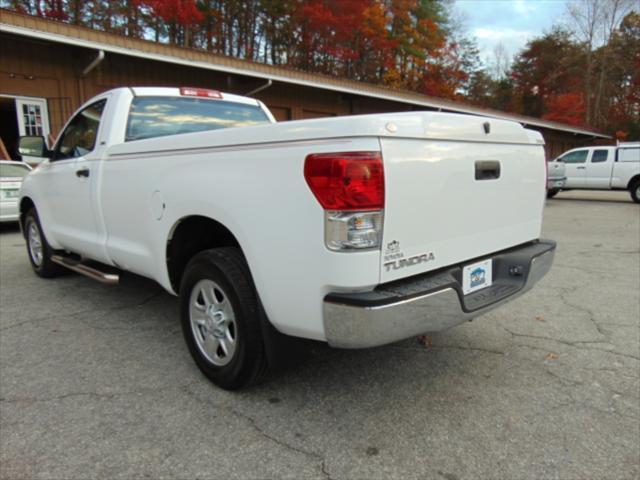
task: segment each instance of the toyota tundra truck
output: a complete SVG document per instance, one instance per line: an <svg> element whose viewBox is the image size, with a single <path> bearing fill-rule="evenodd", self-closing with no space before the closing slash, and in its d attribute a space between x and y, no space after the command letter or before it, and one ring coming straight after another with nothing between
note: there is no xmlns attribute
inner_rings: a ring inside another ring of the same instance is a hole
<svg viewBox="0 0 640 480"><path fill-rule="evenodd" d="M197 88L117 88L92 98L69 120L50 149L42 137L22 137L19 143L20 154L43 158L23 182L19 202L21 227L26 240L28 257L36 275L49 278L70 269L105 283L116 283L122 270L148 277L179 298L182 330L189 350L199 368L215 385L236 390L257 381L268 369L277 350L278 339L296 337L325 342L337 348L362 348L379 346L429 332L444 330L479 316L530 290L551 268L556 244L540 239L547 169L541 135L511 121L456 114L425 112L367 115L277 123L264 104L254 99Z"/></svg>

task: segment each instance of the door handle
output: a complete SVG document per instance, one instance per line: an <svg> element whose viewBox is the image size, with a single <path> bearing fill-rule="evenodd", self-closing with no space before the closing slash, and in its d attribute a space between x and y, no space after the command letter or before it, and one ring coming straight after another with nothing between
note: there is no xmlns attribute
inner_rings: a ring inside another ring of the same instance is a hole
<svg viewBox="0 0 640 480"><path fill-rule="evenodd" d="M83 168L76 171L76 176L79 177L85 177L85 178L89 177L90 173L90 170L87 168Z"/></svg>
<svg viewBox="0 0 640 480"><path fill-rule="evenodd" d="M475 180L481 180L498 179L500 176L500 169L501 169L499 161L475 161Z"/></svg>
<svg viewBox="0 0 640 480"><path fill-rule="evenodd" d="M583 170L587 168L584 166L578 166L577 169L583 169Z"/></svg>

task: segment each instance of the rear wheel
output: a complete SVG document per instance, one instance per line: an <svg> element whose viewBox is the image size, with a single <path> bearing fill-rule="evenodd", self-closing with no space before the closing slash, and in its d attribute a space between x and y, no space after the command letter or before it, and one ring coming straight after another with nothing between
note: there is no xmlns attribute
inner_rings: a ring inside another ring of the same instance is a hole
<svg viewBox="0 0 640 480"><path fill-rule="evenodd" d="M259 380L267 372L267 360L260 325L260 311L256 292L245 260L238 248L219 248L204 251L194 256L186 267L180 289L181 321L183 333L190 352L200 370L216 385L231 390L245 387Z"/></svg>
<svg viewBox="0 0 640 480"><path fill-rule="evenodd" d="M559 193L559 189L551 189L547 190L547 198L552 198Z"/></svg>
<svg viewBox="0 0 640 480"><path fill-rule="evenodd" d="M47 241L40 224L39 218L35 209L31 209L26 215L24 223L24 231L27 244L27 250L30 262L35 273L40 276L46 278L54 277L63 273L64 269L63 267L52 262L51 258L53 251Z"/></svg>
<svg viewBox="0 0 640 480"><path fill-rule="evenodd" d="M636 180L630 187L629 191L632 199L635 203L640 203L640 180Z"/></svg>

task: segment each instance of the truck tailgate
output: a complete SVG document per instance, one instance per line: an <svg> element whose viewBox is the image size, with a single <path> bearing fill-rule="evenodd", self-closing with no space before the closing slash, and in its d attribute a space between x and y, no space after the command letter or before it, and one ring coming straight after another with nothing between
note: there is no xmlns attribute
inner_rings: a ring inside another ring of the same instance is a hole
<svg viewBox="0 0 640 480"><path fill-rule="evenodd" d="M547 163L548 167L548 179L562 179L566 177L565 167L563 162L555 161L551 161Z"/></svg>
<svg viewBox="0 0 640 480"><path fill-rule="evenodd" d="M385 213L381 263L381 283L387 282L490 255L495 252L539 238L545 197L545 161L541 137L535 138L519 125L490 119L492 133L485 133L482 126L488 119L456 116L456 124L449 131L466 132L465 140L448 138L446 120L435 125L425 125L425 138L381 138L385 175Z"/></svg>

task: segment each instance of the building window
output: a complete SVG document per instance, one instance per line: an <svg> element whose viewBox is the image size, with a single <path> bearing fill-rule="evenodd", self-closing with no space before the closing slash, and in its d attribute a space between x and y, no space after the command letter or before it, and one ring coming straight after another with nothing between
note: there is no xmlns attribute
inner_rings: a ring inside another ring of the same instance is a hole
<svg viewBox="0 0 640 480"><path fill-rule="evenodd" d="M22 111L25 129L25 135L30 136L43 136L43 127L41 107L35 104L22 104Z"/></svg>

